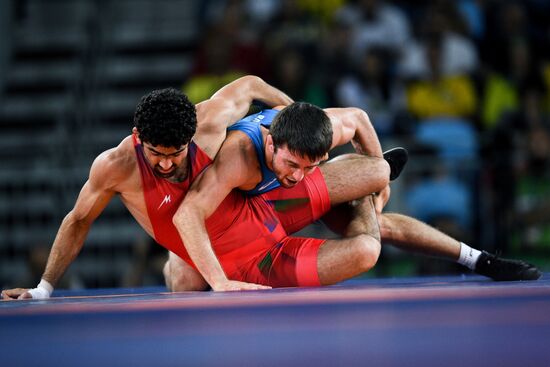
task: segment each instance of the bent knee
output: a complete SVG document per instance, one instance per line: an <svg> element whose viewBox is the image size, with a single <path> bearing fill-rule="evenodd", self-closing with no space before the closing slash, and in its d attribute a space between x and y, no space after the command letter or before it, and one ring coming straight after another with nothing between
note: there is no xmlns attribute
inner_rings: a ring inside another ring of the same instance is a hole
<svg viewBox="0 0 550 367"><path fill-rule="evenodd" d="M208 289L208 285L206 282L198 272L187 264L180 264L170 259L164 264L163 272L167 289L172 292L193 291L202 291Z"/></svg>
<svg viewBox="0 0 550 367"><path fill-rule="evenodd" d="M388 162L385 159L381 158L376 160L376 164L375 175L374 179L378 188L377 192L382 190L390 183L390 179L391 169Z"/></svg>
<svg viewBox="0 0 550 367"><path fill-rule="evenodd" d="M358 244L357 249L357 258L358 264L363 273L373 268L376 264L380 255L381 249L381 245L379 240L370 235L362 234L357 237Z"/></svg>

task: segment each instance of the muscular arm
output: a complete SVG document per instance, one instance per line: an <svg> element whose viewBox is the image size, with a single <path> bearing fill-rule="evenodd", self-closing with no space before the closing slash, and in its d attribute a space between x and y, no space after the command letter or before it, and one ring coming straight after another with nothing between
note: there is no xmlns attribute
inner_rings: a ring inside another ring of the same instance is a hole
<svg viewBox="0 0 550 367"><path fill-rule="evenodd" d="M115 193L109 187L117 180L116 175L120 175L109 160L109 150L97 157L91 168L89 178L82 188L74 207L65 217L58 231L51 250L44 273L42 278L52 285L56 284L79 253L92 223L104 209ZM15 289L2 292L3 298L32 298L26 289Z"/></svg>
<svg viewBox="0 0 550 367"><path fill-rule="evenodd" d="M382 148L374 128L366 112L357 108L330 108L325 110L331 120L333 129L333 139L332 148L345 144L351 141L354 147L358 153L365 154L376 157L382 157Z"/></svg>
<svg viewBox="0 0 550 367"><path fill-rule="evenodd" d="M366 112L357 108L331 108L325 110L330 118L332 123L333 131L333 139L332 148L351 142L357 152L361 154L365 154L374 157L382 158L383 154L380 142L373 126ZM390 197L390 186L388 185L375 196L375 209L380 214Z"/></svg>
<svg viewBox="0 0 550 367"><path fill-rule="evenodd" d="M85 239L93 222L103 210L114 195L114 192L103 188L98 180L101 175L102 168L92 167L90 177L81 190L78 198L74 207L65 217L59 229L53 244L47 263L45 271L42 278L53 284L57 283L68 267L74 260L82 248Z"/></svg>
<svg viewBox="0 0 550 367"><path fill-rule="evenodd" d="M226 136L226 130L228 126L244 117L249 110L250 106L254 100L258 100L270 106L285 106L293 102L291 98L279 90L264 82L261 78L253 76L244 76L225 86L217 92L208 100L197 104L197 132L193 139L199 146L204 151L212 158L214 157L220 148Z"/></svg>
<svg viewBox="0 0 550 367"><path fill-rule="evenodd" d="M204 278L214 290L262 289L267 287L239 282L229 281L220 264L212 248L205 224L206 219L213 214L219 205L232 190L246 184L250 181L253 169L248 166L252 163L239 139L234 139L230 137L224 144L212 166L204 172L202 176L194 182L183 201L173 219L174 223L180 234L187 250L194 263Z"/></svg>

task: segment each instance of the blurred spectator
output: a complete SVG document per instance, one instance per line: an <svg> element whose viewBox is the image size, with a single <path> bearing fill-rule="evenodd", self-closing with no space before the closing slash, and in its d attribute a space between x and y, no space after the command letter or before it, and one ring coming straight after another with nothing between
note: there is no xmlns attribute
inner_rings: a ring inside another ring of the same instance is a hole
<svg viewBox="0 0 550 367"><path fill-rule="evenodd" d="M337 13L337 17L341 20L349 23L353 28L353 38L352 49L355 56L363 55L366 50L372 47L385 48L389 51L399 53L410 37L410 30L409 21L405 14L402 10L381 0L359 0L351 4L345 6Z"/></svg>
<svg viewBox="0 0 550 367"><path fill-rule="evenodd" d="M408 108L411 113L419 119L423 119L443 116L469 118L476 112L477 102L477 96L473 83L467 74L454 74L445 73L444 68L444 56L440 39L436 38L425 44L428 70L428 74L426 78L411 82L407 88L407 98Z"/></svg>
<svg viewBox="0 0 550 367"><path fill-rule="evenodd" d="M365 52L363 57L356 63L355 73L346 75L337 87L337 99L338 105L347 107L352 106L360 108L367 112L379 136L386 136L394 132L394 122L398 115L403 113L406 107L405 91L403 85L394 78L389 69L388 55L383 49L371 48Z"/></svg>
<svg viewBox="0 0 550 367"><path fill-rule="evenodd" d="M246 0L246 9L250 17L250 21L255 24L256 28L263 24L267 24L273 17L276 12L277 12L280 5L280 0Z"/></svg>
<svg viewBox="0 0 550 367"><path fill-rule="evenodd" d="M183 91L193 103L198 103L211 97L214 92L223 86L245 74L245 73L237 68L233 68L230 60L232 51L230 44L227 39L215 31L211 31L206 36L201 45L201 49L195 59L195 66L193 71L189 78L182 88Z"/></svg>
<svg viewBox="0 0 550 367"><path fill-rule="evenodd" d="M518 186L516 194L514 224L515 222L514 230L510 233L512 240L511 248L519 252L524 252L529 251L533 253L543 253L550 250L550 208L550 202L548 199L550 196L550 178L547 174L545 177L536 177L528 176L522 179ZM550 167L546 166L546 173Z"/></svg>
<svg viewBox="0 0 550 367"><path fill-rule="evenodd" d="M267 68L267 64L263 48L259 43L254 32L246 26L246 15L242 1L229 1L223 9L219 19L214 23L203 33L204 37L195 56L194 65L190 78L184 85L182 89L189 97L192 102L196 103L209 98L218 89L241 76L248 74L252 74L265 77Z"/></svg>
<svg viewBox="0 0 550 367"><path fill-rule="evenodd" d="M535 89L542 90L543 86L541 81L542 77L534 61L530 46L525 39L520 38L509 42L508 54L500 62L505 69L503 73L494 72L490 72L486 79L484 89L484 95L482 109L482 120L484 127L488 129L492 128L503 118L505 113L517 112L520 107L520 102L521 96L526 90Z"/></svg>
<svg viewBox="0 0 550 367"><path fill-rule="evenodd" d="M475 73L479 65L477 48L471 40L458 33L452 26L453 22L445 8L432 5L423 12L423 16L418 21L419 37L406 43L403 52L403 56L399 66L399 72L405 79L428 78L432 73L433 62L429 59L434 56L430 55L435 46L439 51L439 63L438 71L443 76L471 74Z"/></svg>
<svg viewBox="0 0 550 367"><path fill-rule="evenodd" d="M508 61L511 54L510 49L520 40L525 43L531 39L526 7L522 2L516 1L506 1L504 2L494 2L487 13L488 19L488 24L486 36L480 48L482 59L490 69L503 74L507 73L509 69Z"/></svg>
<svg viewBox="0 0 550 367"><path fill-rule="evenodd" d="M318 62L320 74L327 93L329 106L335 106L339 104L336 94L337 87L343 77L352 72L352 66L351 57L352 49L351 45L352 39L352 27L346 23L335 19L324 34L319 45L319 58Z"/></svg>
<svg viewBox="0 0 550 367"><path fill-rule="evenodd" d="M282 90L295 100L300 101L305 101L321 107L327 107L327 98L321 85L311 78L311 73L308 72L308 67L306 64L305 57L299 48L288 47L279 51L276 58L272 62L274 63L272 76L269 80L272 85Z"/></svg>
<svg viewBox="0 0 550 367"><path fill-rule="evenodd" d="M321 38L322 32L321 22L310 13L304 9L294 0L281 0L281 4L277 12L273 17L267 28L268 29L263 42L268 50L268 55L270 59L278 57L276 53L290 45L301 48L305 52L307 57L314 57L318 43Z"/></svg>
<svg viewBox="0 0 550 367"><path fill-rule="evenodd" d="M514 207L513 224L511 238L515 239L512 244L518 250L523 251L527 249L550 250L550 125L547 120L533 126L526 132L523 142L524 146L518 148L525 152L520 157L516 173L517 185L514 193L516 198Z"/></svg>
<svg viewBox="0 0 550 367"><path fill-rule="evenodd" d="M491 190L493 194L493 207L494 219L497 229L496 234L498 242L503 248L509 247L512 238L512 232L520 233L524 228L522 224L523 215L535 207L523 204L515 206L513 198L518 198L518 203L526 202L518 197L519 191L526 195L525 187L538 186L537 182L543 185L550 185L548 174L550 156L548 151L550 141L548 117L543 115L540 90L535 89L525 90L520 102L520 107L517 112L504 115L491 132L489 145L485 163L486 169L491 175ZM545 205L547 198L543 195L530 202Z"/></svg>

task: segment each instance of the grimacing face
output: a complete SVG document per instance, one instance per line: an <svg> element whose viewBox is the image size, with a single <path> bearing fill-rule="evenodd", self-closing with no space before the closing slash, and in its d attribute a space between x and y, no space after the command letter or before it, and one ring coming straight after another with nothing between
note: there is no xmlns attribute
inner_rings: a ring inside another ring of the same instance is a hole
<svg viewBox="0 0 550 367"><path fill-rule="evenodd" d="M155 146L144 142L143 144L145 157L148 162L157 176L163 178L170 178L174 176L182 165L187 156L187 152L188 144L182 146L178 148L171 147Z"/></svg>
<svg viewBox="0 0 550 367"><path fill-rule="evenodd" d="M288 150L286 146L275 148L274 150L271 163L273 171L281 185L286 188L291 188L304 179L305 176L313 172L316 167L321 163L324 157L314 160L299 155Z"/></svg>

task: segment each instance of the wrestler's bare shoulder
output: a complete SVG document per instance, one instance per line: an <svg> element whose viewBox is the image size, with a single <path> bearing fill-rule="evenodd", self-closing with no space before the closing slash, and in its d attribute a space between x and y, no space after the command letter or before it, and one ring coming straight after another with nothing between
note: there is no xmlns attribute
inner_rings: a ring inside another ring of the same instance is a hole
<svg viewBox="0 0 550 367"><path fill-rule="evenodd" d="M137 170L136 157L135 150L131 136L124 138L118 146L107 150L98 155L94 161L90 175L90 179L94 177L99 178L103 181L103 186L113 188L132 180Z"/></svg>
<svg viewBox="0 0 550 367"><path fill-rule="evenodd" d="M255 146L246 133L238 130L230 131L222 149L216 159L228 167L230 167L231 172L240 178L241 181L237 187L243 190L248 190L254 187L261 181L262 177L259 161Z"/></svg>

